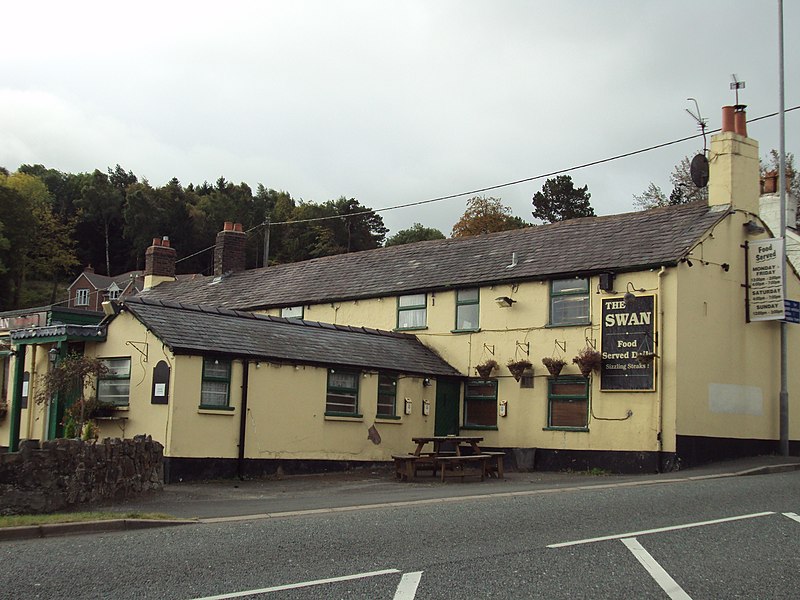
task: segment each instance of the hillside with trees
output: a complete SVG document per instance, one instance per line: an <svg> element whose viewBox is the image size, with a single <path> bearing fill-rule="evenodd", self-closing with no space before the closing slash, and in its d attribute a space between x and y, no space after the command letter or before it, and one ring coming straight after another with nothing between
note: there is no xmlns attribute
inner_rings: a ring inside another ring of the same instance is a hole
<svg viewBox="0 0 800 600"><path fill-rule="evenodd" d="M115 275L144 268L144 252L155 237L168 236L178 252L178 273L213 273L213 253L209 250L225 221L240 222L247 233L247 268L263 267L266 219L275 225L270 227L269 264L292 262L318 257L381 247L388 231L381 217L355 199L343 197L319 203L295 200L289 193L259 185L254 192L246 183L235 184L221 177L213 184L184 185L175 178L158 188L121 167L88 173L66 173L40 165L22 165L14 174L0 166L0 311L59 302L66 297L65 287L86 266L91 265L98 274Z"/></svg>

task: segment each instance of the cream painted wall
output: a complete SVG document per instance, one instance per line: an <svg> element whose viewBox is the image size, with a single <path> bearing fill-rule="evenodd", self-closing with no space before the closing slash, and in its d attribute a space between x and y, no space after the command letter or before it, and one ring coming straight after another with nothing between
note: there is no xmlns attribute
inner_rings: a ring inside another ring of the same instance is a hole
<svg viewBox="0 0 800 600"><path fill-rule="evenodd" d="M693 258L693 268L683 264L678 271L678 301L681 307L681 319L678 325L679 342L677 349L680 360L677 384L678 417L677 424L678 434L716 437L758 439L779 439L778 393L780 388L779 322L745 322L745 289L741 286L746 280L743 249L739 247L744 241L742 225L750 216L737 213L729 217L714 230L714 235L702 244L702 257L711 262L728 262L731 268L727 273L714 264L705 265ZM796 415L800 409L800 375L797 369L789 369L790 415ZM800 283L791 270L787 269L788 297L800 299ZM789 349L798 348L800 332L797 325L788 325ZM792 419L790 425L790 439L797 439L800 434L798 419ZM695 257L701 257L699 249L694 252Z"/></svg>
<svg viewBox="0 0 800 600"><path fill-rule="evenodd" d="M153 370L159 361L165 361L169 366L174 366L174 358L161 342L128 312L122 312L109 323L107 341L96 344L86 344L85 355L101 358L131 358L129 407L118 411L125 419L97 419L100 438L110 437L131 438L136 435L148 435L165 446L165 451L168 455L171 440L168 434L168 425L174 391L174 381L170 381L170 403L166 405L157 405L151 404ZM170 376L174 377L174 368Z"/></svg>
<svg viewBox="0 0 800 600"><path fill-rule="evenodd" d="M568 361L563 374L579 374L578 368L570 361L587 343L587 337L600 347L601 300L613 296L621 297L629 280L638 288L659 295L659 279L657 270L619 275L616 282L619 294L597 294L599 280L595 277L590 280L591 324L571 327L549 327L550 285L549 281L489 286L480 289L480 331L455 333L456 290L429 293L427 299L427 329L410 331L465 375L476 377L475 366L489 359L495 359L501 367L492 374L498 379L498 403L507 402L507 417L497 417L497 430L461 431L484 436L484 445L499 447L532 447L565 449L658 450L659 392L599 392L599 374L592 375L590 401L594 417L590 416L589 433L561 430L546 430L548 410L547 387L548 374L541 362L542 357L557 355ZM393 329L397 321L397 297L380 298L307 306L303 318L351 325ZM531 361L535 373L533 389L521 388L505 366L507 362L525 358ZM509 308L501 308L493 300L500 296L507 296L517 301ZM556 341L566 345L566 352L557 348ZM270 310L269 314L278 315L280 310ZM432 396L432 414L436 404ZM633 413L629 419L625 418L629 410Z"/></svg>

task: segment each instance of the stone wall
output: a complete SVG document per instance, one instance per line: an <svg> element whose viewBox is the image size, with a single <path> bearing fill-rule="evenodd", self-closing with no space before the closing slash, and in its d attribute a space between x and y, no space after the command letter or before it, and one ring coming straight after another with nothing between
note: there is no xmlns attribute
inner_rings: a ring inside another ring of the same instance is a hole
<svg viewBox="0 0 800 600"><path fill-rule="evenodd" d="M36 441L22 441L18 453L0 453L0 514L33 514L75 509L84 504L124 500L152 490L160 490L163 486L163 446L148 436L136 436L133 440L106 439L98 443L89 443L71 439L59 439L40 443Z"/></svg>

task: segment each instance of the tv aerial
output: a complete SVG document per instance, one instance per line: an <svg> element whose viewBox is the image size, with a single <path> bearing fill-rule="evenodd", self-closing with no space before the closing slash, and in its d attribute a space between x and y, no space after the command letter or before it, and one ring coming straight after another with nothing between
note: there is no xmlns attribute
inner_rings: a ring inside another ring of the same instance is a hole
<svg viewBox="0 0 800 600"><path fill-rule="evenodd" d="M737 111L740 107L739 98L739 89L743 89L746 87L744 81L739 81L736 74L731 74L732 81L730 84L730 89L735 91L735 104Z"/></svg>
<svg viewBox="0 0 800 600"><path fill-rule="evenodd" d="M690 109L685 109L688 114L693 118L702 134L704 143L703 152L693 157L690 164L690 176L696 187L700 188L704 187L708 184L709 176L709 164L706 156L707 152L706 132L707 124L707 119L702 118L697 100L691 97L686 99L695 103L695 113Z"/></svg>

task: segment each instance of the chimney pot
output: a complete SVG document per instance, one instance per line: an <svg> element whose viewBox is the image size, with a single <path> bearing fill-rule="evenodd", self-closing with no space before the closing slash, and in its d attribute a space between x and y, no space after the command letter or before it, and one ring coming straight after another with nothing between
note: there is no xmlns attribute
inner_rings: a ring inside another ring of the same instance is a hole
<svg viewBox="0 0 800 600"><path fill-rule="evenodd" d="M161 246L161 238L153 238L152 245L153 246Z"/></svg>
<svg viewBox="0 0 800 600"><path fill-rule="evenodd" d="M735 107L734 118L734 132L747 138L746 114L745 106L743 105L738 105Z"/></svg>
<svg viewBox="0 0 800 600"><path fill-rule="evenodd" d="M722 106L722 121L721 132L735 132L734 117L734 106Z"/></svg>
<svg viewBox="0 0 800 600"><path fill-rule="evenodd" d="M170 241L168 236L164 236L162 239L162 246L165 247L170 247Z"/></svg>
<svg viewBox="0 0 800 600"><path fill-rule="evenodd" d="M234 226L233 230L237 232L243 232L243 227L241 223L235 223Z"/></svg>
<svg viewBox="0 0 800 600"><path fill-rule="evenodd" d="M227 221L225 221L223 230L226 231L232 231L233 229L233 222Z"/></svg>

